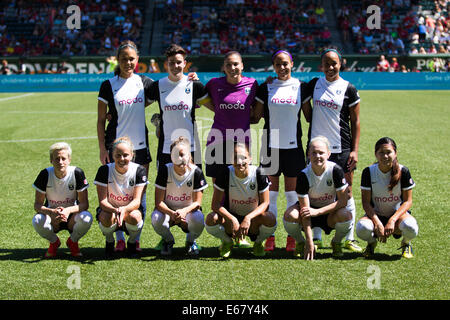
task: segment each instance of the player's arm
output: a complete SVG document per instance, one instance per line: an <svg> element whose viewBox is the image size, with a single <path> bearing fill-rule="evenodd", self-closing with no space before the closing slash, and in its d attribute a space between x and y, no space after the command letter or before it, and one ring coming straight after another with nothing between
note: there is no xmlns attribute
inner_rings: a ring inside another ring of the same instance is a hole
<svg viewBox="0 0 450 320"><path fill-rule="evenodd" d="M305 120L309 123L311 122L312 118L312 109L310 100L304 101L301 107L303 113L305 117Z"/></svg>
<svg viewBox="0 0 450 320"><path fill-rule="evenodd" d="M395 213L389 218L388 222L385 227L385 234L387 237L391 235L394 231L397 220L411 208L412 204L412 189L407 189L409 190L402 190L402 198L403 202L402 203Z"/></svg>
<svg viewBox="0 0 450 320"><path fill-rule="evenodd" d="M99 204L99 205L102 210L103 211L107 213L115 213L117 212L117 208L112 205L108 200L107 194L108 194L107 190L107 186L97 185L96 186Z"/></svg>
<svg viewBox="0 0 450 320"><path fill-rule="evenodd" d="M360 103L358 102L357 104L349 108L351 127L352 141L351 152L349 156L348 164L350 172L354 170L357 164L358 160L358 156L360 137Z"/></svg>
<svg viewBox="0 0 450 320"><path fill-rule="evenodd" d="M250 123L253 124L257 124L263 116L264 110L264 105L261 101L257 100L255 100L255 101L252 108L251 107Z"/></svg>
<svg viewBox="0 0 450 320"><path fill-rule="evenodd" d="M85 189L83 191L77 192L78 198L78 203L72 206L63 209L62 213L67 217L71 214L74 213L78 213L84 211L86 211L89 207L88 195L88 191L89 190Z"/></svg>
<svg viewBox="0 0 450 320"><path fill-rule="evenodd" d="M205 96L197 100L197 104L200 106L203 106L210 110L210 111L215 112L215 110L213 102L209 95L205 95Z"/></svg>
<svg viewBox="0 0 450 320"><path fill-rule="evenodd" d="M155 208L159 211L170 216L171 220L175 220L176 216L176 211L172 210L168 206L165 202L166 192L166 190L158 187L159 186L155 186Z"/></svg>
<svg viewBox="0 0 450 320"><path fill-rule="evenodd" d="M103 165L109 163L111 159L109 159L109 155L105 145L105 127L107 115L107 105L104 101L98 100L98 104L97 125L97 134L100 153L100 161Z"/></svg>
<svg viewBox="0 0 450 320"><path fill-rule="evenodd" d="M361 189L361 196L362 206L365 213L369 219L371 219L374 225L374 231L380 241L385 242L384 231L384 227L375 211L374 208L371 203L372 196L372 192L371 190Z"/></svg>
<svg viewBox="0 0 450 320"><path fill-rule="evenodd" d="M252 211L245 216L241 224L240 223L240 227L239 231L241 236L246 236L250 227L252 219L266 212L268 208L270 199L269 198L269 190L267 187L267 190L259 194L259 205Z"/></svg>
<svg viewBox="0 0 450 320"><path fill-rule="evenodd" d="M49 208L45 206L44 205L46 197L45 194L37 190L35 192L35 197L34 208L37 213L40 213L51 216L56 213L57 213L57 210L55 209Z"/></svg>
<svg viewBox="0 0 450 320"><path fill-rule="evenodd" d="M301 224L305 234L306 241L304 251L304 260L314 260L314 246L312 229L311 222L311 216L306 216L302 215L302 212L306 212L310 209L309 196L302 197L298 196L299 202L300 211L299 218L299 224Z"/></svg>

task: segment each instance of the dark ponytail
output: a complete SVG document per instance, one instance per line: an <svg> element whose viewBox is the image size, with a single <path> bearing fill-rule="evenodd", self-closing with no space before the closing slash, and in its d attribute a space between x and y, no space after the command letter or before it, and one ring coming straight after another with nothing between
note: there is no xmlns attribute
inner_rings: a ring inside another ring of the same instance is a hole
<svg viewBox="0 0 450 320"><path fill-rule="evenodd" d="M136 54L139 55L139 53L136 45L133 41L129 40L125 40L121 42L117 50L116 57L118 62L120 54L124 49L129 48L135 50ZM114 70L114 74L117 76L119 76L121 71L120 70L120 64L118 63L115 68Z"/></svg>
<svg viewBox="0 0 450 320"><path fill-rule="evenodd" d="M401 171L399 163L397 157L396 157L393 162L391 173L391 177L390 182L388 186L388 190L391 191L399 182L401 178ZM388 137L383 137L376 142L375 147L375 154L381 146L385 144L388 144L392 146L395 152L397 152L397 148L396 144L394 140Z"/></svg>

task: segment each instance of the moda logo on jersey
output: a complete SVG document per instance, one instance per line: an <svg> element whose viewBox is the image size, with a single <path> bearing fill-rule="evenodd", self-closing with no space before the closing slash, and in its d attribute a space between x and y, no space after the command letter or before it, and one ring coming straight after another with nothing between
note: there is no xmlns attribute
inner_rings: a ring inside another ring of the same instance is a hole
<svg viewBox="0 0 450 320"><path fill-rule="evenodd" d="M143 103L144 101L145 100L141 97L138 96L133 99L126 99L118 101L120 106L129 105L133 104L134 103Z"/></svg>
<svg viewBox="0 0 450 320"><path fill-rule="evenodd" d="M257 199L249 197L247 200L241 200L235 199L231 199L231 203L233 204L240 205L252 204L257 203Z"/></svg>
<svg viewBox="0 0 450 320"><path fill-rule="evenodd" d="M219 107L221 109L238 109L243 110L245 109L245 105L240 102L240 100L237 100L236 104L220 104Z"/></svg>
<svg viewBox="0 0 450 320"><path fill-rule="evenodd" d="M392 194L388 197L374 197L375 202L399 202L401 200L400 197Z"/></svg>
<svg viewBox="0 0 450 320"><path fill-rule="evenodd" d="M329 101L325 100L314 100L314 106L320 106L325 107L336 110L339 108L339 105L334 102L333 100Z"/></svg>
<svg viewBox="0 0 450 320"><path fill-rule="evenodd" d="M75 199L67 198L65 200L59 201L48 199L49 202L52 208L54 206L58 206L73 205L75 203Z"/></svg>
<svg viewBox="0 0 450 320"><path fill-rule="evenodd" d="M297 98L292 96L287 98L280 98L273 96L270 102L273 104L291 104L296 105L298 102Z"/></svg>
<svg viewBox="0 0 450 320"><path fill-rule="evenodd" d="M310 199L312 202L325 201L333 200L335 197L336 196L326 193L323 195L318 197L314 197L310 196Z"/></svg>
<svg viewBox="0 0 450 320"><path fill-rule="evenodd" d="M109 197L110 199L118 202L127 203L127 204L133 200L133 196L131 196L127 194L124 196L119 195L115 195L115 194L111 192L109 195Z"/></svg>
<svg viewBox="0 0 450 320"><path fill-rule="evenodd" d="M188 104L187 104L182 101L179 101L181 102L175 105L168 105L164 106L164 111L169 111L184 110L188 110L190 109Z"/></svg>
<svg viewBox="0 0 450 320"><path fill-rule="evenodd" d="M180 201L182 202L187 201L191 201L192 197L190 195L186 195L186 193L183 193L181 196L177 196L167 195L166 198L169 201Z"/></svg>

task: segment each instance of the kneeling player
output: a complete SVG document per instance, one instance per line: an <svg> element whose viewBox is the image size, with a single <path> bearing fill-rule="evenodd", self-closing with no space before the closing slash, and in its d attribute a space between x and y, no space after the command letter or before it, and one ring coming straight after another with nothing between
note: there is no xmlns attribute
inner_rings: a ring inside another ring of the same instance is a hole
<svg viewBox="0 0 450 320"><path fill-rule="evenodd" d="M97 187L97 191L99 202L99 206L97 209L97 219L99 222L99 227L106 239L105 252L107 256L112 256L114 252L114 232L118 230L125 231L129 236L127 243L128 254L133 255L137 254L136 245L136 239L143 227L142 210L141 202L143 190L147 183L147 177L146 170L142 165L132 162L134 155L134 149L131 140L127 137L120 137L113 142L113 149L112 153L114 162L103 165L98 170L94 183Z"/></svg>
<svg viewBox="0 0 450 320"><path fill-rule="evenodd" d="M343 256L342 249L342 240L346 235L350 229L352 224L352 215L346 208L348 198L346 189L348 185L344 177L344 172L340 166L328 160L330 156L330 151L328 139L322 136L311 139L308 151L310 162L308 166L301 172L297 180L297 186L296 190L299 198L299 203L292 206L285 212L283 222L286 230L296 241L296 245L295 256L303 256L305 260L313 260L315 251L312 232L312 228L317 227L322 228L328 235L334 228L336 231L331 243L334 257L339 257ZM306 238L306 243L301 231L303 227Z"/></svg>
<svg viewBox="0 0 450 320"><path fill-rule="evenodd" d="M152 214L152 224L154 229L163 239L161 253L163 255L171 255L175 241L170 229L171 226L177 225L187 234L185 246L188 254L194 256L199 254L199 248L195 240L200 236L204 228L204 216L201 210L201 205L203 190L208 186L201 169L193 164L191 154L191 145L189 140L185 137L180 137L170 145L171 158L172 162L161 165L158 169L158 173L155 184L155 209Z"/></svg>
<svg viewBox="0 0 450 320"><path fill-rule="evenodd" d="M375 248L377 244L376 239L380 242L385 243L390 234L395 238L403 237L401 244L403 258L413 258L413 253L410 241L416 237L418 233L418 227L416 219L411 215L409 210L412 205L412 189L415 185L413 180L407 167L400 165L397 159L397 148L395 143L391 138L385 137L378 140L375 146L375 155L378 161L374 164L364 169L362 173L361 181L362 203L366 215L357 222L356 230L358 237L368 242L368 244L364 252L364 256L371 257L374 253Z"/></svg>
<svg viewBox="0 0 450 320"><path fill-rule="evenodd" d="M223 172L216 177L212 202L212 208L213 212L208 215L206 221L206 229L209 233L218 238L222 241L219 251L221 256L225 258L229 257L233 246L233 239L243 239L247 234L254 243L253 252L255 256L264 256L265 252L262 242L275 232L276 226L276 218L274 214L267 211L269 203L269 187L270 183L267 176L261 174L260 168L250 164L251 160L249 152L248 145L240 143L236 143L234 149L234 156L233 165L225 168Z"/></svg>
<svg viewBox="0 0 450 320"><path fill-rule="evenodd" d="M79 239L87 233L92 223L92 216L87 210L89 206L87 189L89 185L88 184L82 169L74 166L70 166L72 150L67 143L62 142L53 144L50 148L50 161L53 166L42 170L32 186L36 189L34 207L37 213L33 218L32 222L36 232L44 238L50 241L50 245L45 255L48 258L55 257L57 250L61 243L56 233L62 230L68 230L71 234L66 243L70 250L73 257L82 256L78 244Z"/></svg>

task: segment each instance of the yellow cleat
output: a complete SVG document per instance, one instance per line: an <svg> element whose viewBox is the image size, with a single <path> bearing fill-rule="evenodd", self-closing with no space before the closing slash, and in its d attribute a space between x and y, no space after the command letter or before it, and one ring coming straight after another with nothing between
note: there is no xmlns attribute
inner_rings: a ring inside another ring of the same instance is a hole
<svg viewBox="0 0 450 320"><path fill-rule="evenodd" d="M343 257L342 244L341 242L333 242L332 240L331 244L332 250L332 256L337 258L342 257Z"/></svg>
<svg viewBox="0 0 450 320"><path fill-rule="evenodd" d="M398 249L402 249L402 257L409 259L414 258L412 246L409 242L408 244L402 244L402 246Z"/></svg>
<svg viewBox="0 0 450 320"><path fill-rule="evenodd" d="M344 248L345 248L353 252L357 252L359 253L363 252L363 249L356 244L357 241L355 240L346 240L344 244Z"/></svg>
<svg viewBox="0 0 450 320"><path fill-rule="evenodd" d="M264 246L263 246L262 242L255 242L253 248L253 255L260 257L265 256Z"/></svg>
<svg viewBox="0 0 450 320"><path fill-rule="evenodd" d="M295 247L294 256L299 258L303 258L304 254L305 243L303 242L297 242Z"/></svg>
<svg viewBox="0 0 450 320"><path fill-rule="evenodd" d="M233 245L233 242L222 242L222 243L219 247L219 253L222 258L227 258L230 256Z"/></svg>
<svg viewBox="0 0 450 320"><path fill-rule="evenodd" d="M241 248L250 248L251 246L251 244L245 239L240 239L242 240L237 240L234 245L234 247Z"/></svg>

